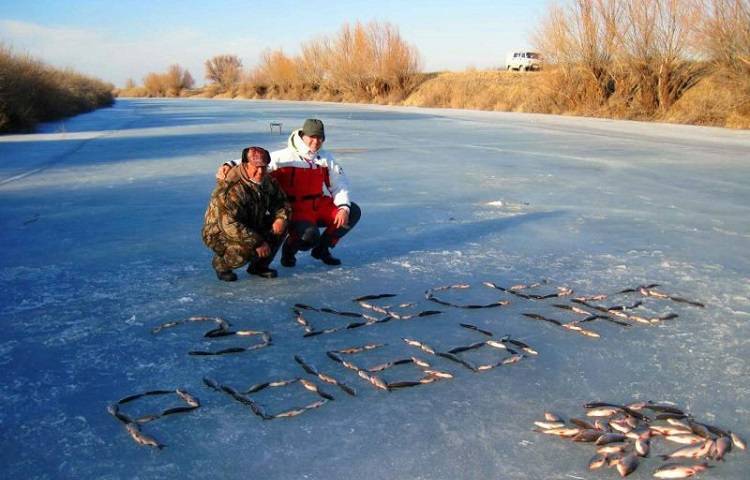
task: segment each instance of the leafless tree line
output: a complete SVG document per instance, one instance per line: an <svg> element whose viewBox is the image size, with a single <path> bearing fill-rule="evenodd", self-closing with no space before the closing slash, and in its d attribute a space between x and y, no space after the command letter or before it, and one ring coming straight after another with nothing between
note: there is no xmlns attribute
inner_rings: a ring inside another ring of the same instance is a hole
<svg viewBox="0 0 750 480"><path fill-rule="evenodd" d="M572 0L563 4L553 4L533 38L550 66L556 69L557 81L553 86L560 89L562 103L569 103L568 108L594 109L598 106L617 104L649 113L662 114L708 73L719 69L739 79L746 78L750 70L750 0Z"/></svg>

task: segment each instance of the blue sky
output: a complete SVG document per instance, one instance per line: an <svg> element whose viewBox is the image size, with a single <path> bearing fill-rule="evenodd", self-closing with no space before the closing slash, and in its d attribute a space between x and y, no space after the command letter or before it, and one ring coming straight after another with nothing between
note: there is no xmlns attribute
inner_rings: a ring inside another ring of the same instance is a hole
<svg viewBox="0 0 750 480"><path fill-rule="evenodd" d="M301 43L318 36L334 34L345 22L378 20L392 23L398 27L403 38L419 50L426 71L500 67L508 50L529 47L531 34L547 7L547 0L381 1L335 1L303 2L283 0L251 1L226 0L208 1L104 1L0 0L0 41L18 52L27 53L58 66L69 67L120 85L129 77L139 82L147 72L165 70L170 64L177 63L189 69L198 82L202 81L204 61L214 55L228 53L239 55L247 67L255 66L263 49L280 47L288 54L297 54Z"/></svg>

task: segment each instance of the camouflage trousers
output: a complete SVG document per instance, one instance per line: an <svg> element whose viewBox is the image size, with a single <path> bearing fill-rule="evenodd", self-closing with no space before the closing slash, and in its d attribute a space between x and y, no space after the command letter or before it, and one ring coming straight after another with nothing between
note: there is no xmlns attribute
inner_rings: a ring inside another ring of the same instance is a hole
<svg viewBox="0 0 750 480"><path fill-rule="evenodd" d="M233 270L239 268L248 263L253 267L260 268L267 268L273 260L282 242L284 235L278 236L274 235L270 230L266 232L261 232L272 251L267 257L259 257L255 249L247 244L233 241L222 235L216 235L204 237L204 242L214 253L212 261L212 266L217 272Z"/></svg>

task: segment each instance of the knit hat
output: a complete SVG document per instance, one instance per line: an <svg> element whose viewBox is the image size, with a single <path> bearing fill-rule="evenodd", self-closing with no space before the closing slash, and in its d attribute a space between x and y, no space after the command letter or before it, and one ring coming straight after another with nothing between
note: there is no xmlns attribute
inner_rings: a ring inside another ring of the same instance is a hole
<svg viewBox="0 0 750 480"><path fill-rule="evenodd" d="M310 136L317 136L323 138L325 138L324 126L322 121L318 119L307 119L304 123L303 127L301 131L303 135Z"/></svg>
<svg viewBox="0 0 750 480"><path fill-rule="evenodd" d="M270 162L270 155L268 151L260 147L254 146L243 149L242 154L242 163L248 163L251 165L258 167L263 167L267 166Z"/></svg>

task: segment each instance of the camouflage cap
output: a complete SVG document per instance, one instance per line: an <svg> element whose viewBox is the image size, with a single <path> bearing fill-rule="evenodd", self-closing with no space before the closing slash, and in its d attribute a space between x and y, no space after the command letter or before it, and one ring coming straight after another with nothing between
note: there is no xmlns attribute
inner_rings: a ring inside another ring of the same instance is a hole
<svg viewBox="0 0 750 480"><path fill-rule="evenodd" d="M268 151L260 147L254 146L243 149L242 154L242 163L248 163L254 166L261 167L269 166L268 165L270 162L270 155Z"/></svg>

